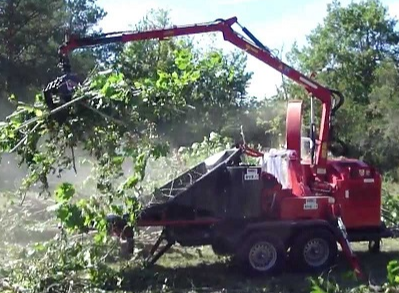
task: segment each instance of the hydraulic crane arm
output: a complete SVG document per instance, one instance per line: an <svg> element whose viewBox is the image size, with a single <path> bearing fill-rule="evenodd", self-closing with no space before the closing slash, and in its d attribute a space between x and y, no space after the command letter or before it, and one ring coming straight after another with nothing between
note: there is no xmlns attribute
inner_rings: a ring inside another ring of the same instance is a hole
<svg viewBox="0 0 399 293"><path fill-rule="evenodd" d="M314 97L320 100L322 104L322 112L319 136L319 146L316 151L315 165L324 168L327 160L326 154L321 150L328 144L331 130L330 122L335 112L343 103L343 98L340 93L325 87L286 64L281 60L272 54L270 50L265 46L244 27L239 24L235 16L226 20L220 19L210 23L196 24L184 26L175 26L171 28L133 32L126 32L103 34L98 36L79 38L71 37L63 44L59 47L59 54L62 67L65 74L70 73L70 65L68 59L68 54L75 49L97 45L103 45L113 43L125 43L135 41L153 39L163 40L172 37L214 32L221 32L225 40L240 48L256 58L270 66L292 80L300 84ZM231 27L237 23L250 40L246 39ZM335 104L335 99L337 95L339 99L338 104Z"/></svg>

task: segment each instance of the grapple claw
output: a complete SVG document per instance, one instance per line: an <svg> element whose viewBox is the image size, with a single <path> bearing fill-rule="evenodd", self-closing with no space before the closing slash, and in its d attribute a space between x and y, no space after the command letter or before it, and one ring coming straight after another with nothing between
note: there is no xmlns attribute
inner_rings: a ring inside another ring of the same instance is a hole
<svg viewBox="0 0 399 293"><path fill-rule="evenodd" d="M72 98L75 88L80 84L80 80L76 74L67 73L63 75L48 83L43 92L45 102L49 110L51 111L59 107L72 100ZM56 121L61 124L65 122L68 117L68 109L64 109L58 112L53 116Z"/></svg>

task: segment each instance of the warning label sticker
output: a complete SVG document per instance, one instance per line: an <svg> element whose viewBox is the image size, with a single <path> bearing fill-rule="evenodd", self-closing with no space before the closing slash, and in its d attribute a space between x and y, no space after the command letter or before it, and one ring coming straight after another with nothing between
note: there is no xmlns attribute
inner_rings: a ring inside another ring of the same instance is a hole
<svg viewBox="0 0 399 293"><path fill-rule="evenodd" d="M249 168L244 176L244 180L248 181L253 180L259 180L259 178L258 169L254 168Z"/></svg>
<svg viewBox="0 0 399 293"><path fill-rule="evenodd" d="M308 200L307 198L303 207L304 210L317 210L318 208L317 199L315 198L309 198Z"/></svg>

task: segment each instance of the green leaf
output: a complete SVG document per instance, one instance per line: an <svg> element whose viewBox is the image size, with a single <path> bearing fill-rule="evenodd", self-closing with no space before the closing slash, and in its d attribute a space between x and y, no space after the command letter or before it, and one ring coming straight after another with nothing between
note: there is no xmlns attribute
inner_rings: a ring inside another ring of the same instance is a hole
<svg viewBox="0 0 399 293"><path fill-rule="evenodd" d="M122 165L124 161L124 157L122 156L116 156L112 158L112 162L118 165Z"/></svg>
<svg viewBox="0 0 399 293"><path fill-rule="evenodd" d="M134 188L139 183L140 179L137 175L138 174L134 174L127 179L123 185L123 189L125 190Z"/></svg>
<svg viewBox="0 0 399 293"><path fill-rule="evenodd" d="M11 94L8 99L9 101L10 102L14 104L17 102L17 99L15 95L13 94Z"/></svg>
<svg viewBox="0 0 399 293"><path fill-rule="evenodd" d="M63 203L68 201L73 197L75 193L75 189L73 185L70 183L64 182L57 187L55 191L55 199L57 203Z"/></svg>
<svg viewBox="0 0 399 293"><path fill-rule="evenodd" d="M201 76L201 72L198 70L196 70L192 72L190 76L190 80L193 81L197 81Z"/></svg>
<svg viewBox="0 0 399 293"><path fill-rule="evenodd" d="M35 111L35 115L38 117L42 117L43 115L43 111L39 109L36 108Z"/></svg>
<svg viewBox="0 0 399 293"><path fill-rule="evenodd" d="M399 261L395 260L391 261L390 261L387 266L388 276L388 280L391 285L392 285L396 284L397 280L397 279L399 276Z"/></svg>
<svg viewBox="0 0 399 293"><path fill-rule="evenodd" d="M103 243L106 239L106 235L103 233L97 233L94 237L95 242L98 243Z"/></svg>

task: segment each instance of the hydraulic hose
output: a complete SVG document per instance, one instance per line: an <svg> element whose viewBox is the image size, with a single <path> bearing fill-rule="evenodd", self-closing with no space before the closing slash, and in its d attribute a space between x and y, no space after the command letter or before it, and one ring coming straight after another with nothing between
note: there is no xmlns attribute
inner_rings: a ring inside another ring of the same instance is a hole
<svg viewBox="0 0 399 293"><path fill-rule="evenodd" d="M335 130L332 121L330 121L330 147L329 148L333 155L338 155L345 156L348 152L348 146L340 139L336 136ZM330 88L330 90L334 97L334 104L332 108L331 113L330 119L333 120L337 111L344 103L344 97L342 93L336 90L331 90ZM337 151L337 150L338 149L331 145L334 142L341 146L342 150L341 151ZM338 102L335 101L338 96Z"/></svg>

